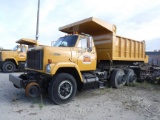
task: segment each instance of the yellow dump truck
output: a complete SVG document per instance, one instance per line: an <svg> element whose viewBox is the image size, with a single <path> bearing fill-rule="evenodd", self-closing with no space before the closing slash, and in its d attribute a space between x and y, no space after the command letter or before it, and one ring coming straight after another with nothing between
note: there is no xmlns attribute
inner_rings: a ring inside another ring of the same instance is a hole
<svg viewBox="0 0 160 120"><path fill-rule="evenodd" d="M24 69L24 65L26 60L26 56L28 48L28 46L32 46L37 45L37 41L35 40L23 38L15 42L19 44L17 45L12 49L14 50L7 50L3 49L5 50L2 49L0 52L0 68L3 72L8 73L13 72L18 69L18 70L23 69Z"/></svg>
<svg viewBox="0 0 160 120"><path fill-rule="evenodd" d="M62 37L61 37L55 42L54 46L47 47L45 46L38 46L31 50L28 50L27 55L27 60L26 64L25 73L18 76L11 74L9 76L9 80L18 88L24 88L27 96L33 97L37 97L41 93L47 91L52 102L56 104L63 104L71 101L74 97L77 91L80 91L88 89L99 88L104 87L108 85L112 87L117 88L121 87L126 84L129 85L134 83L139 77L140 72L139 68L139 64L147 62L147 57L145 54L145 43L143 40L142 42L119 36L116 35L116 26L105 22L93 17L91 17L59 28L59 30L68 34Z"/></svg>

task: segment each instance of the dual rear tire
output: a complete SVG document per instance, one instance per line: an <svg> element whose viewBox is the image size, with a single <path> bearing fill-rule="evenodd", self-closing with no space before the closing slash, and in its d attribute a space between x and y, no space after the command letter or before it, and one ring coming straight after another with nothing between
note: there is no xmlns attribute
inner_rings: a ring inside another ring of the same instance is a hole
<svg viewBox="0 0 160 120"><path fill-rule="evenodd" d="M110 82L112 87L115 88L119 88L123 86L124 84L125 86L126 80L126 76L123 70L118 68L115 69L114 68L111 74Z"/></svg>
<svg viewBox="0 0 160 120"><path fill-rule="evenodd" d="M126 75L126 84L127 86L131 86L135 85L136 81L137 81L137 77L133 70L131 69L125 69L124 71Z"/></svg>
<svg viewBox="0 0 160 120"><path fill-rule="evenodd" d="M127 69L123 70L118 68L115 69L114 68L111 74L110 81L111 86L115 88L120 88L124 85L131 86L129 85L134 85L137 79L137 78L133 70L131 69Z"/></svg>

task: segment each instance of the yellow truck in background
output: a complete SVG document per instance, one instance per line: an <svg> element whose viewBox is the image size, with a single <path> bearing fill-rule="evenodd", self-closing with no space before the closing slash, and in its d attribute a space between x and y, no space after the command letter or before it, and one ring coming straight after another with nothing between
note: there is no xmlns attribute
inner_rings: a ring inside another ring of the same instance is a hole
<svg viewBox="0 0 160 120"><path fill-rule="evenodd" d="M48 91L49 96L52 102L56 104L63 104L68 102L72 100L76 94L76 92L88 89L99 88L104 87L108 85L115 88L119 88L126 84L129 85L134 84L137 79L140 79L140 69L139 65L147 62L148 58L145 54L145 43L143 40L142 42L130 39L116 35L116 26L105 22L96 18L92 17L58 28L60 30L68 35L61 37L55 42L54 46L39 46L35 47L27 52L27 59L26 64L25 73L15 77L14 73L9 75L9 80L18 88L24 88L26 95L32 97L36 97L42 93Z"/></svg>
<svg viewBox="0 0 160 120"><path fill-rule="evenodd" d="M24 69L24 65L25 65L26 58L28 47L28 46L32 47L31 46L37 45L37 41L32 39L23 38L15 42L18 43L13 49L14 50L7 50L3 49L5 50L2 49L0 52L0 68L3 72L8 73L14 72L16 70L20 70Z"/></svg>

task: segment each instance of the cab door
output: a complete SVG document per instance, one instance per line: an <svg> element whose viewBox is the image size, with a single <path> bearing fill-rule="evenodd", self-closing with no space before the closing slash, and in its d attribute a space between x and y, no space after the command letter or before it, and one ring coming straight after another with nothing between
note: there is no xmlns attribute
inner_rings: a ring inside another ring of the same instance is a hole
<svg viewBox="0 0 160 120"><path fill-rule="evenodd" d="M19 49L18 47L17 61L26 61L26 57L27 49L25 45L20 45Z"/></svg>
<svg viewBox="0 0 160 120"><path fill-rule="evenodd" d="M95 70L96 68L96 64L97 58L96 51L94 46L93 41L91 36L81 36L79 40L79 42L77 48L77 63L78 65L80 70L82 71Z"/></svg>

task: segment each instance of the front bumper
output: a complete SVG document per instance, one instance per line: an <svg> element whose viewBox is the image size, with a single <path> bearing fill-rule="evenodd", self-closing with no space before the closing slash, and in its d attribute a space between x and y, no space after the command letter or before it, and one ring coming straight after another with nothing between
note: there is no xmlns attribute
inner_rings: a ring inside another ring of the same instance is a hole
<svg viewBox="0 0 160 120"><path fill-rule="evenodd" d="M13 75L14 74L9 74L9 81L11 82L19 88L23 88L22 80L23 82L23 80L17 76Z"/></svg>

